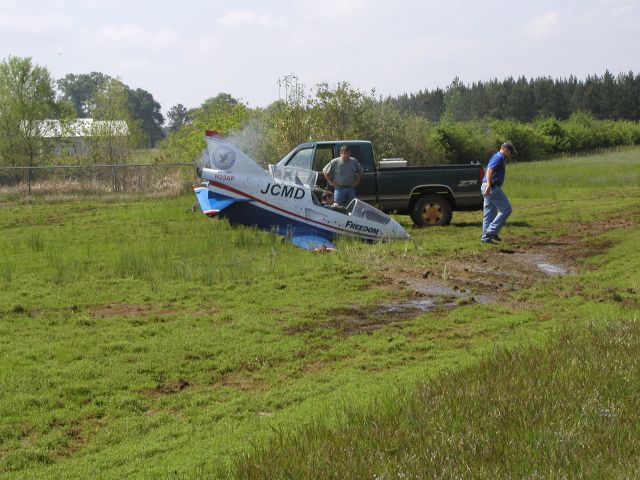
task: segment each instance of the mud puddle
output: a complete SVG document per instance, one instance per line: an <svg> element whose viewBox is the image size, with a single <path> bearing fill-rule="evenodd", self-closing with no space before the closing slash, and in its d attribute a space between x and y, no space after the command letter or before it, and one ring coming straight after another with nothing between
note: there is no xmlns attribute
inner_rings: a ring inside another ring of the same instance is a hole
<svg viewBox="0 0 640 480"><path fill-rule="evenodd" d="M544 247L533 250L517 250L505 248L496 251L489 257L476 255L438 262L429 259L429 269L418 271L419 263L422 259L417 259L411 267L402 266L393 271L394 278L387 278L395 287L403 291L410 290L415 294L413 298L381 307L378 312L383 315L412 312L416 316L424 312L453 308L474 303L487 304L497 302L506 294L530 286L551 276L569 275L573 269L564 262L559 260L563 256L557 252L557 248Z"/></svg>
<svg viewBox="0 0 640 480"><path fill-rule="evenodd" d="M526 264L535 266L540 272L550 276L558 276L570 274L570 268L562 264L554 259L552 253L542 252L515 252L513 255L515 261L519 264Z"/></svg>
<svg viewBox="0 0 640 480"><path fill-rule="evenodd" d="M545 263L537 263L536 265L540 270L549 275L565 275L569 272L567 269L561 266L553 264Z"/></svg>

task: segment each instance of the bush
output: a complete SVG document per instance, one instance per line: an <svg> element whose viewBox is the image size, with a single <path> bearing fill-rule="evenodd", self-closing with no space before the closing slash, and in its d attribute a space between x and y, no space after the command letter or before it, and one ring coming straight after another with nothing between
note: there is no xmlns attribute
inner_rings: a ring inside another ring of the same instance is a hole
<svg viewBox="0 0 640 480"><path fill-rule="evenodd" d="M483 161L490 150L480 124L473 122L465 123L449 123L441 124L435 128L431 136L430 142L437 160L441 163L466 163Z"/></svg>
<svg viewBox="0 0 640 480"><path fill-rule="evenodd" d="M543 138L546 145L546 150L550 153L557 153L566 151L568 144L564 127L558 119L554 117L538 120L534 125L534 127Z"/></svg>
<svg viewBox="0 0 640 480"><path fill-rule="evenodd" d="M494 147L498 148L504 141L509 140L514 144L518 153L517 159L526 161L545 156L553 151L553 146L549 139L539 131L531 124L525 124L512 120L495 120L491 122L491 127Z"/></svg>

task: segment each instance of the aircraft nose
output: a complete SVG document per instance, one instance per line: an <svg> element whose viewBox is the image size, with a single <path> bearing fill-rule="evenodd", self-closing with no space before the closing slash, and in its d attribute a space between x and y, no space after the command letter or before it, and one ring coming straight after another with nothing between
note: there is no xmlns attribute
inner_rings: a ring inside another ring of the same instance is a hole
<svg viewBox="0 0 640 480"><path fill-rule="evenodd" d="M406 239L410 239L410 234L396 221L392 219L387 225L389 233L389 237L391 238Z"/></svg>

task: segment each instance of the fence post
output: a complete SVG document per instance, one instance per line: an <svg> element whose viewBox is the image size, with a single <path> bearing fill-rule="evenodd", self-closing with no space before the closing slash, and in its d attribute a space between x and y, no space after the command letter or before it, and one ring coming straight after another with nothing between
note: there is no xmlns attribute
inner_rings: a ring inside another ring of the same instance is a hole
<svg viewBox="0 0 640 480"><path fill-rule="evenodd" d="M112 168L113 186L112 191L117 191L117 181L116 170L116 166L114 165L113 164Z"/></svg>
<svg viewBox="0 0 640 480"><path fill-rule="evenodd" d="M31 195L31 187L32 171L31 166L29 166L28 171L28 194Z"/></svg>

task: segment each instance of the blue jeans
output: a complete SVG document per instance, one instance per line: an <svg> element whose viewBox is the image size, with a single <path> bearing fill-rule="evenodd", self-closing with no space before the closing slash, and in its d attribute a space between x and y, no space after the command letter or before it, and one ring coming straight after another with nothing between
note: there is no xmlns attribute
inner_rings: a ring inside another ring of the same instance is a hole
<svg viewBox="0 0 640 480"><path fill-rule="evenodd" d="M355 187L336 187L334 191L334 199L335 203L346 207L355 197Z"/></svg>
<svg viewBox="0 0 640 480"><path fill-rule="evenodd" d="M506 195L499 186L493 185L488 196L484 197L483 214L482 240L488 240L491 235L498 235L512 211L511 205ZM484 191L485 184L483 184L481 191Z"/></svg>

